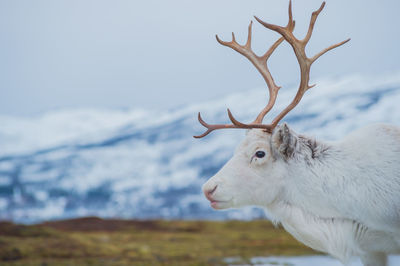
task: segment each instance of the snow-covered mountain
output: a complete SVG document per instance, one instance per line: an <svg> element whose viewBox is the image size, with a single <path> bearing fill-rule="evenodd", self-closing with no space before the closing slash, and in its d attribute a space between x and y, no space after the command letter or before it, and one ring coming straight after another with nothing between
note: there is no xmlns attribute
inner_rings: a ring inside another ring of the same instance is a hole
<svg viewBox="0 0 400 266"><path fill-rule="evenodd" d="M197 112L201 111L204 119L211 123L228 123L226 108L230 107L235 116L243 121L251 121L267 102L267 89L262 88L235 94L210 102L198 103L167 111L127 110L72 110L54 111L37 117L23 118L0 116L0 218L29 223L46 219L53 219L92 215L104 217L145 218L199 218L203 219L248 218L264 215L257 209L232 210L221 212L213 211L201 192L201 184L216 172L231 156L235 147L244 136L244 130L231 130L217 131L202 139L195 139L191 136L203 133L203 128L197 121ZM323 139L338 139L352 130L373 122L385 122L400 125L400 73L377 77L352 77L319 80L316 87L307 92L301 103L285 120L296 131ZM293 88L281 88L278 101L272 113L266 117L266 121L278 113L291 99L297 90Z"/></svg>

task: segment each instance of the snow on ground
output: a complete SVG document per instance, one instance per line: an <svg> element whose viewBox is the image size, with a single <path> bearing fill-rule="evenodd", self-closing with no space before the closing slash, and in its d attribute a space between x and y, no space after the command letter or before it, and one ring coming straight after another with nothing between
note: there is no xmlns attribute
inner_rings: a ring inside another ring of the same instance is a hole
<svg viewBox="0 0 400 266"><path fill-rule="evenodd" d="M250 264L241 265L245 266L249 265L254 266L344 266L341 262L331 257L327 256L300 256L296 257L255 257L251 259ZM389 257L388 266L395 266L400 265L400 255L393 255ZM363 266L359 258L353 258L347 266ZM236 258L227 258L225 261L230 265L238 266L239 264L236 263L235 262Z"/></svg>

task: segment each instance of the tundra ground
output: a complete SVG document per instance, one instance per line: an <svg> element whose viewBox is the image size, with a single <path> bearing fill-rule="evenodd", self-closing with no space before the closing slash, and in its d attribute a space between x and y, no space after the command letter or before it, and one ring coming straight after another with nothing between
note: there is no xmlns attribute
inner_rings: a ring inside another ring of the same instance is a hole
<svg viewBox="0 0 400 266"><path fill-rule="evenodd" d="M241 264L245 263L250 264L250 258L259 256L296 255L314 254L316 253L298 242L281 228L276 228L269 222L264 220L250 221L169 221L158 220L146 221L124 220L106 220L93 217L51 222L35 225L18 225L7 222L0 222L0 265L138 265L226 265L226 258L234 258L235 263Z"/></svg>

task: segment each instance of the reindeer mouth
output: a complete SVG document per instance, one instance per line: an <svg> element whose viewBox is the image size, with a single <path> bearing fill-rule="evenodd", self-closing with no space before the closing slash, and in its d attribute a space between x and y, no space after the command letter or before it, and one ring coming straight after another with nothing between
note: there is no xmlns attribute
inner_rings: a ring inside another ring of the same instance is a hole
<svg viewBox="0 0 400 266"><path fill-rule="evenodd" d="M225 201L220 200L208 199L210 200L210 204L212 208L217 210L226 209L231 207L231 200Z"/></svg>
<svg viewBox="0 0 400 266"><path fill-rule="evenodd" d="M203 189L205 197L210 201L210 204L212 208L217 210L222 209L224 209L232 207L232 203L233 197L229 198L231 199L225 200L215 199L215 198L219 197L215 195L215 192L217 188L217 186L214 186L214 188L210 190L204 189Z"/></svg>

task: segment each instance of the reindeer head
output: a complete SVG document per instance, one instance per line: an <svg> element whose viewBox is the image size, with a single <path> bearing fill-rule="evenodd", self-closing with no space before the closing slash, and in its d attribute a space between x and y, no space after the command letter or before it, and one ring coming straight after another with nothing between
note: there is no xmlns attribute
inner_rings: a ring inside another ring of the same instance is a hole
<svg viewBox="0 0 400 266"><path fill-rule="evenodd" d="M348 39L324 49L312 57L306 57L305 48L311 37L316 20L325 5L324 1L320 8L312 13L307 34L303 39L297 39L293 34L295 23L292 16L291 0L288 7L289 18L288 24L284 27L267 23L255 17L257 21L267 28L276 32L282 36L272 45L264 55L258 56L251 50L252 21L248 29L248 38L245 45L238 44L233 33L231 42L222 41L216 36L218 43L231 48L243 55L253 64L263 77L269 90L269 99L267 104L262 110L254 121L248 124L242 123L235 119L228 108L228 116L233 124L209 124L204 121L199 112L198 117L200 123L207 128L206 132L194 138L201 138L218 129L231 128L251 129L244 140L237 148L234 155L218 173L203 186L203 190L206 196L211 202L212 207L218 209L248 205L267 205L278 197L283 187L285 174L287 170L287 164L295 151L298 138L296 134L290 130L286 124L278 126L280 120L299 103L306 91L316 85L309 85L309 77L311 65L322 55L328 51L342 45L351 39ZM297 94L291 103L273 119L271 124L262 124L265 115L273 108L280 87L276 85L268 68L267 63L268 59L275 50L285 39L293 49L300 67L300 83Z"/></svg>
<svg viewBox="0 0 400 266"><path fill-rule="evenodd" d="M204 195L210 200L212 208L219 209L252 205L256 205L263 206L267 205L277 198L281 193L284 187L285 177L287 174L287 164L294 156L296 150L298 139L297 135L285 124L276 126L272 134L267 133L263 130L259 129L253 129L248 131L245 138L235 151L234 155L217 174L208 180L203 186Z"/></svg>

